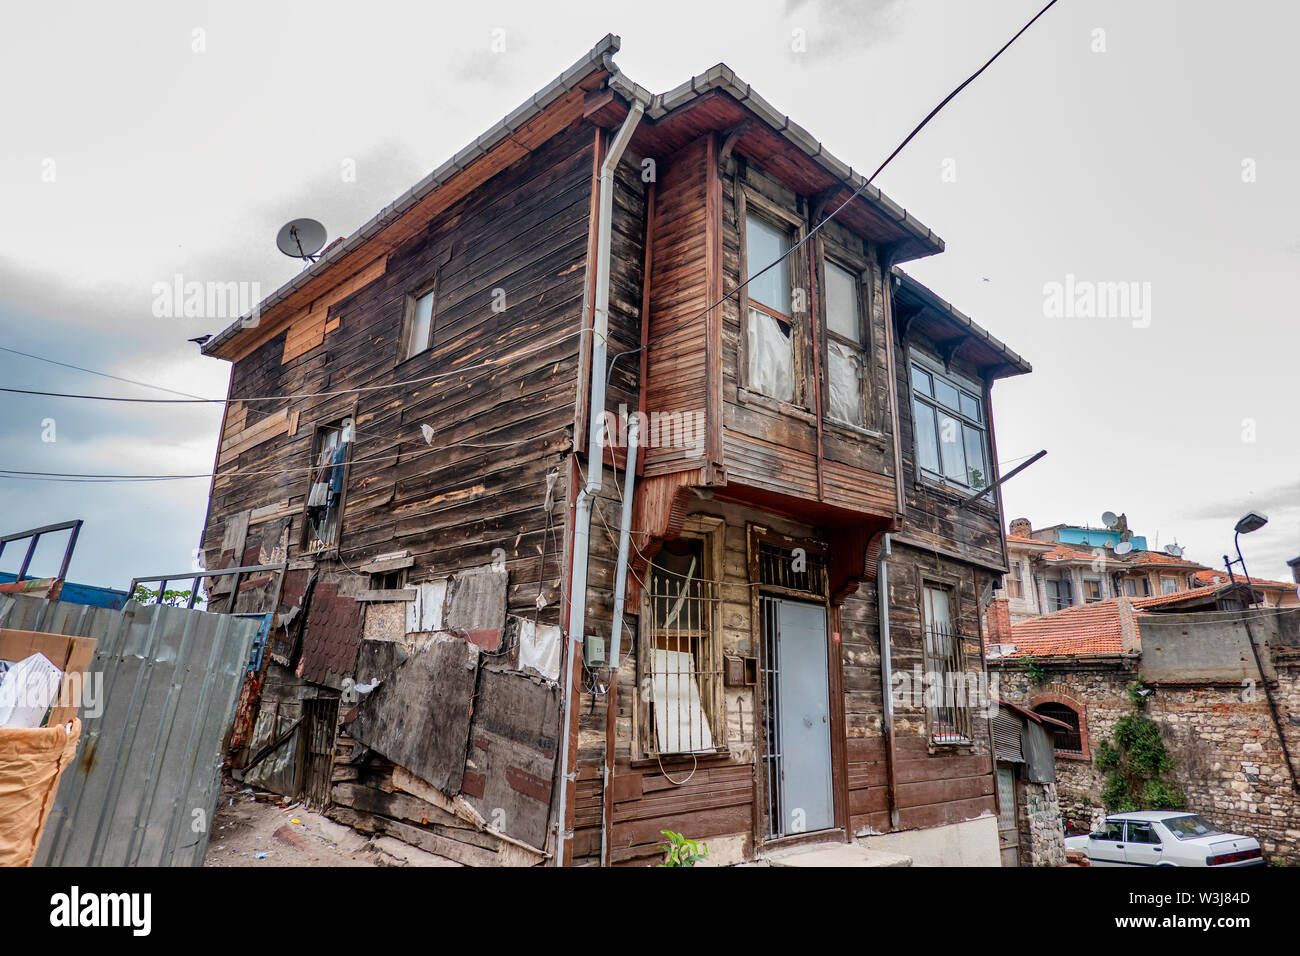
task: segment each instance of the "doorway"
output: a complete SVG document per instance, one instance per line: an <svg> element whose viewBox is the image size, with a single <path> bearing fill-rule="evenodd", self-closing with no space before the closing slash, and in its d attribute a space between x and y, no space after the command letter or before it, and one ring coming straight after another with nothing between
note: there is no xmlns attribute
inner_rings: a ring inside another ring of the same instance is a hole
<svg viewBox="0 0 1300 956"><path fill-rule="evenodd" d="M768 788L768 838L772 839L833 828L834 808L827 633L827 614L825 606L764 595L760 598L763 635L763 676L766 699L766 773Z"/></svg>

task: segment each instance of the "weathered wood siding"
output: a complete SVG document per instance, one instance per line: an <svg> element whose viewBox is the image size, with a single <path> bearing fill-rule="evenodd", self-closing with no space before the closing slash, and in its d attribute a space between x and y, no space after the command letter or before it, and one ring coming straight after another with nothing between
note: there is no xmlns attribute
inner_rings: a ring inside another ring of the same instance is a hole
<svg viewBox="0 0 1300 956"><path fill-rule="evenodd" d="M390 253L384 273L332 305L322 343L284 362L286 332L277 335L233 366L232 395L288 395L301 397L231 406L243 434L260 425L271 440L238 444L223 469L242 473L215 481L204 541L205 555L216 560L227 521L242 512L282 503L294 526L288 537L290 557L297 555L304 497L309 487L314 426L351 416L358 430L350 461L340 543L343 560L353 567L376 554L405 549L416 556L409 583L491 561L500 547L510 574L510 607L531 608L540 587L548 602L542 618L554 622L558 613L565 470L561 466L574 416L593 170L593 131L579 123L448 209L430 227ZM433 348L404 361L399 353L407 295L436 279ZM545 566L540 559L547 514L543 508L547 472L559 468ZM432 449L420 437L424 422L436 429ZM510 361L483 369L481 362L522 353ZM251 528L244 550L250 551L257 536ZM309 397L350 388L367 391Z"/></svg>

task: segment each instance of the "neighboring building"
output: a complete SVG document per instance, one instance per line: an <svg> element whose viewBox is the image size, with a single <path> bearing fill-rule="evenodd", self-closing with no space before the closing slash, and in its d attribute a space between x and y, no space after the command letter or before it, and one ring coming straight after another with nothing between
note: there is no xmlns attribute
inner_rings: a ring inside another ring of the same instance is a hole
<svg viewBox="0 0 1300 956"><path fill-rule="evenodd" d="M1245 610L1252 597L1244 584L1230 584L1136 600L1122 596L1012 624L1003 600L989 612L989 666L999 677L999 697L1065 725L1053 727L1057 796L1062 815L1070 832L1086 832L1106 814L1101 799L1107 776L1095 764L1101 742L1110 740L1117 721L1135 708L1129 691L1140 678L1150 693L1144 711L1157 724L1174 761L1170 775L1185 794L1188 806L1226 829L1258 837L1269 858L1300 863L1300 807L1292 769L1300 759L1300 610Z"/></svg>
<svg viewBox="0 0 1300 956"><path fill-rule="evenodd" d="M1300 606L1300 596L1296 583L1291 583L1258 578L1251 575L1250 585L1258 592L1259 604L1269 607L1293 607ZM1201 587L1217 587L1228 583L1231 579L1227 571L1219 571L1208 569L1194 573L1195 585ZM1245 578L1239 574L1235 580L1245 584Z"/></svg>
<svg viewBox="0 0 1300 956"><path fill-rule="evenodd" d="M1063 866L1066 862L1063 825L1057 797L1053 735L1070 731L1070 726L1045 714L1005 701L999 701L999 709L992 720L997 787L1000 848L1003 866Z"/></svg>
<svg viewBox="0 0 1300 956"><path fill-rule="evenodd" d="M712 862L740 862L800 841L860 841L926 862L997 863L999 848L981 613L1006 560L992 415L992 382L1031 371L1026 361L896 266L944 249L935 235L863 180L721 64L660 96L632 84L611 62L619 41L609 36L558 79L262 304L257 322L236 322L203 347L234 366L202 547L206 568L287 563L276 631L245 703L253 730L236 758L247 781L305 795L341 821L468 863L653 864L667 829L709 842ZM243 608L275 586L268 575L216 583L211 608ZM845 210L778 266L756 275L847 200ZM973 690L932 700L921 684L929 674ZM627 417L641 428L637 465L628 476ZM620 561L620 525L631 541Z"/></svg>
<svg viewBox="0 0 1300 956"><path fill-rule="evenodd" d="M1119 515L1115 527L1098 529L1069 525L1057 525L1035 530L1026 518L1012 520L1007 537L1009 570L996 596L1007 598L1011 620L1017 621L1123 595L1138 598L1174 593L1198 586L1197 574L1206 570L1205 566L1168 553L1148 550L1146 538L1129 532L1126 515ZM1116 553L1116 546L1123 542L1131 546Z"/></svg>

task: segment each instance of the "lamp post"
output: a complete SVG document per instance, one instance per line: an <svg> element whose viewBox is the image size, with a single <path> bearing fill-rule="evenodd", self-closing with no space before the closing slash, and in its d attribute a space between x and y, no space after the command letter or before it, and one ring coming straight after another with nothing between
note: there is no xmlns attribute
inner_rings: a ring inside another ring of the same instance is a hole
<svg viewBox="0 0 1300 956"><path fill-rule="evenodd" d="M1264 690L1266 698L1294 791L1300 792L1300 782L1293 764L1286 737L1282 727L1276 702L1273 697L1269 675L1264 669L1247 613L1242 619ZM1259 512L1248 512L1234 526L1234 545L1237 555L1236 561L1232 561L1225 554L1224 559L1231 581L1235 582L1233 566L1239 564L1245 577L1250 597L1250 606L1254 606L1254 590L1239 545L1240 536L1257 530L1267 524L1268 518Z"/></svg>
<svg viewBox="0 0 1300 956"><path fill-rule="evenodd" d="M1232 561L1225 554L1224 561L1231 580L1235 584L1235 576L1233 572L1233 565L1240 565L1247 584L1250 597L1248 606L1255 606L1255 593L1240 548L1239 539L1242 534L1248 534L1261 528L1268 523L1268 517L1260 513L1252 511L1240 518L1234 528L1234 546L1237 556L1236 561Z"/></svg>

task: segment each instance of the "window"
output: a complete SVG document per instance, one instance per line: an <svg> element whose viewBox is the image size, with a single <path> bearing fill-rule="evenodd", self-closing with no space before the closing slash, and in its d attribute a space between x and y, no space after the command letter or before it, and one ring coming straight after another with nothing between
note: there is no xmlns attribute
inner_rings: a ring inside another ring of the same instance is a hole
<svg viewBox="0 0 1300 956"><path fill-rule="evenodd" d="M430 348L432 343L432 328L435 291L431 288L418 294L408 295L406 304L404 358L409 358Z"/></svg>
<svg viewBox="0 0 1300 956"><path fill-rule="evenodd" d="M926 585L923 591L923 616L925 631L925 647L928 669L933 678L933 690L927 690L927 697L930 701L928 712L932 742L942 744L969 743L970 711L966 693L964 656L960 635L953 622L954 603L952 590L947 587Z"/></svg>
<svg viewBox="0 0 1300 956"><path fill-rule="evenodd" d="M858 274L828 259L823 259L823 296L826 332L826 368L828 387L828 414L831 419L857 426L866 425L864 388L868 360L864 350L863 317L861 287Z"/></svg>
<svg viewBox="0 0 1300 956"><path fill-rule="evenodd" d="M786 256L792 245L792 231L747 212L745 220L746 287L747 315L747 388L781 402L795 402L798 397L796 387L796 330L793 312L791 256Z"/></svg>
<svg viewBox="0 0 1300 956"><path fill-rule="evenodd" d="M1015 599L1023 599L1024 593L1021 564L1017 561L1011 563L1010 572L1006 579L1006 589L1009 597Z"/></svg>
<svg viewBox="0 0 1300 956"><path fill-rule="evenodd" d="M1152 844L1159 845L1162 841L1149 823L1130 822L1127 825L1127 842L1139 844Z"/></svg>
<svg viewBox="0 0 1300 956"><path fill-rule="evenodd" d="M1124 595L1130 597L1137 597L1137 583L1135 579L1127 578L1122 581L1122 587Z"/></svg>
<svg viewBox="0 0 1300 956"><path fill-rule="evenodd" d="M1094 839L1104 840L1116 842L1124 842L1124 825L1122 821L1116 821L1108 820L1102 824L1099 830L1092 834Z"/></svg>
<svg viewBox="0 0 1300 956"><path fill-rule="evenodd" d="M674 754L712 751L722 745L714 733L723 731L717 720L721 678L721 656L718 646L718 582L713 579L715 552L712 533L686 534L665 543L649 567L642 622L646 632L640 659L650 693L643 724L647 751L652 754Z"/></svg>
<svg viewBox="0 0 1300 956"><path fill-rule="evenodd" d="M1083 744L1079 712L1067 704L1056 702L1049 702L1033 706L1034 712L1043 716L1069 725L1069 730L1053 725L1046 725L1047 730L1053 741L1054 750L1059 753L1077 756L1083 753Z"/></svg>
<svg viewBox="0 0 1300 956"><path fill-rule="evenodd" d="M1176 578L1161 575L1160 580L1161 594L1171 594L1177 592L1178 588L1178 583Z"/></svg>
<svg viewBox="0 0 1300 956"><path fill-rule="evenodd" d="M345 486L346 465L353 437L353 426L350 419L337 424L318 428L315 437L313 455L313 468L308 489L302 547L307 552L322 551L337 545Z"/></svg>
<svg viewBox="0 0 1300 956"><path fill-rule="evenodd" d="M1055 611L1070 607L1073 603L1070 580L1066 579L1048 579L1044 581L1049 611Z"/></svg>
<svg viewBox="0 0 1300 956"><path fill-rule="evenodd" d="M914 362L912 366L913 406L917 446L917 463L920 474L975 490L985 487L990 476L985 453L982 389L964 380Z"/></svg>
<svg viewBox="0 0 1300 956"><path fill-rule="evenodd" d="M1102 588L1101 581L1096 579L1085 579L1083 582L1083 593L1085 603L1097 602L1102 600Z"/></svg>

